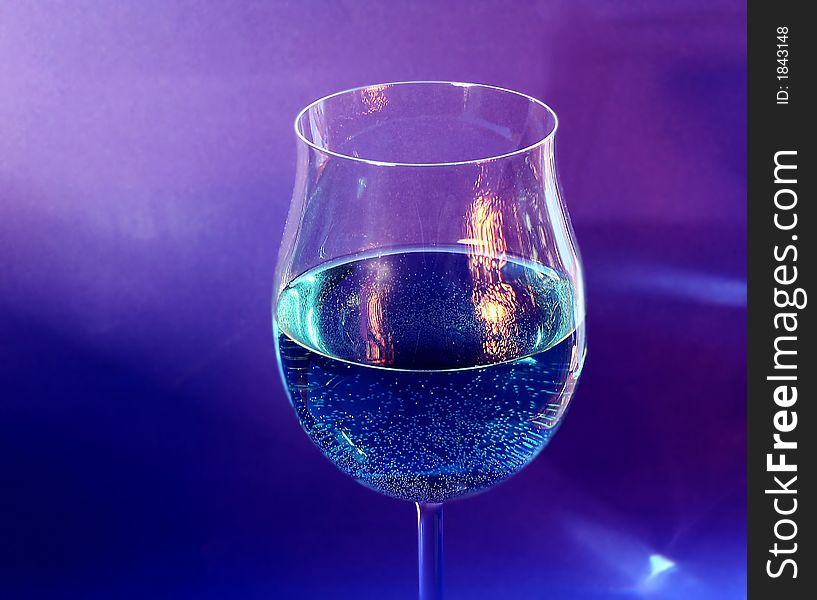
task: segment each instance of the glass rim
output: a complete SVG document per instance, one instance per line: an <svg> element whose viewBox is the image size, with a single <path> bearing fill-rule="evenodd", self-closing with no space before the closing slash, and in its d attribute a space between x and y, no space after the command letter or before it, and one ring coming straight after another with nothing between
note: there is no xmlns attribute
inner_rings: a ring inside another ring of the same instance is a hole
<svg viewBox="0 0 817 600"><path fill-rule="evenodd" d="M313 101L300 110L294 120L294 128L297 138L309 147L320 153L352 161L375 166L396 167L439 167L480 164L526 154L539 147L555 136L559 122L556 112L546 103L530 95L507 88L487 84L438 80L414 80L412 81L399 81L365 85L347 89L332 93ZM539 106L553 119L553 125L544 137L522 148L501 154L460 161L440 162L419 162L421 163L383 161L355 156L331 150L308 139L299 126L301 119L313 108L325 101L343 95L364 90L386 86L409 85L447 85L456 87L488 89L519 97Z"/></svg>

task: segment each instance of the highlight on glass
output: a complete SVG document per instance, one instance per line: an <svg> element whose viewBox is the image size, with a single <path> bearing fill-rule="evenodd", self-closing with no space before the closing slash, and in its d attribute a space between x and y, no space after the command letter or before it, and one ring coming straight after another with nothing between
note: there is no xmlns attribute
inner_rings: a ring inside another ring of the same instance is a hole
<svg viewBox="0 0 817 600"><path fill-rule="evenodd" d="M586 358L585 309L581 261L557 178L554 150L557 117L547 105L524 94L487 85L447 82L402 82L363 87L330 95L307 106L295 119L298 153L296 180L277 265L272 302L273 329L282 378L300 424L317 447L335 466L368 489L417 504L421 599L436 600L442 597L442 504L487 490L519 472L548 444L564 417Z"/></svg>

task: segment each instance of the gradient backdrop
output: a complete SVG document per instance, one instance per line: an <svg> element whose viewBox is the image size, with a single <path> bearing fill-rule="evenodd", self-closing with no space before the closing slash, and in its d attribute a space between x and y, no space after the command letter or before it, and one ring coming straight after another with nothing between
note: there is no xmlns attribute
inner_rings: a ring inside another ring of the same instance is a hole
<svg viewBox="0 0 817 600"><path fill-rule="evenodd" d="M0 597L4 599L413 599L415 592L415 518L413 506L370 493L335 470L301 432L278 380L270 328L270 282L294 175L293 116L302 105L329 92L363 84L407 79L455 79L512 87L550 102L561 118L557 152L562 181L587 268L589 348L586 370L566 424L547 450L523 473L490 493L448 506L446 519L447 583L450 599L667 600L731 600L745 597L745 3L736 1L545 0L204 2L198 1L24 2L0 2Z"/></svg>

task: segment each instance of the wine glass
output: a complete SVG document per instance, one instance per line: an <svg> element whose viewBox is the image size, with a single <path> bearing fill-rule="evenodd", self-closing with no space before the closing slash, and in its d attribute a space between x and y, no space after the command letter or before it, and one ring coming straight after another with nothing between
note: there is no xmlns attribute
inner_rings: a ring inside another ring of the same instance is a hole
<svg viewBox="0 0 817 600"><path fill-rule="evenodd" d="M581 264L557 178L554 155L555 114L547 105L527 95L487 85L426 81L372 85L330 95L307 106L294 121L299 146L296 180L276 270L272 315L282 379L301 425L316 446L338 468L369 489L417 504L421 600L437 600L442 594L442 503L492 488L521 470L544 448L561 423L581 371L585 355L584 297Z"/></svg>

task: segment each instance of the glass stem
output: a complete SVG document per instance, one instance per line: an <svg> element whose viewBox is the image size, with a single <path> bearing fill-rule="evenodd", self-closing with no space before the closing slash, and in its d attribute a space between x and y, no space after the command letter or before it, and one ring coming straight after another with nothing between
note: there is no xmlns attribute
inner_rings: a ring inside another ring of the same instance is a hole
<svg viewBox="0 0 817 600"><path fill-rule="evenodd" d="M443 503L416 503L418 516L418 548L419 570L419 600L442 600L443 572Z"/></svg>

